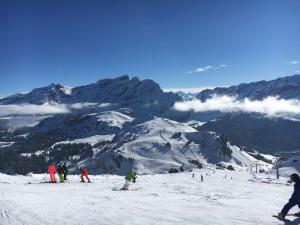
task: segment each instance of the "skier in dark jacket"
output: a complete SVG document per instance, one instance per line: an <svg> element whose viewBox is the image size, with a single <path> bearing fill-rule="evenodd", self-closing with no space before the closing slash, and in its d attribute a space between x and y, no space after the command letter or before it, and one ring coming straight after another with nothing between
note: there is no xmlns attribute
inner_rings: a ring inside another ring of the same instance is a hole
<svg viewBox="0 0 300 225"><path fill-rule="evenodd" d="M63 170L64 180L67 180L68 170L68 169L66 165L66 163L64 163L62 168Z"/></svg>
<svg viewBox="0 0 300 225"><path fill-rule="evenodd" d="M294 191L291 197L288 202L283 208L282 210L278 215L279 218L284 219L290 209L295 206L298 205L299 209L300 207L300 178L298 174L292 174L290 177L291 181L295 183L294 186ZM294 215L300 216L300 212L299 212Z"/></svg>
<svg viewBox="0 0 300 225"><path fill-rule="evenodd" d="M59 164L58 169L57 167L57 172L61 183L64 183L63 171L63 167L62 164Z"/></svg>

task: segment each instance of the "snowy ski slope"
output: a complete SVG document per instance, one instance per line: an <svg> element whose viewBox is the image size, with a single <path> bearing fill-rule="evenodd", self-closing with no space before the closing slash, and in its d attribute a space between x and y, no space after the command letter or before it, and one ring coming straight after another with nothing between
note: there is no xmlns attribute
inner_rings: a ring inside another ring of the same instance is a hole
<svg viewBox="0 0 300 225"><path fill-rule="evenodd" d="M174 174L140 175L130 191L118 191L124 182L124 177L113 175L91 176L93 183L79 183L79 176L71 176L67 184L54 184L44 183L44 175L36 175L32 177L0 175L0 225L7 225L90 225L119 225L123 224L134 225L148 225L152 224L169 225L179 224L200 225L230 225L234 224L247 225L261 224L266 225L280 225L285 223L275 220L271 215L278 212L288 199L294 187L286 184L286 177L276 181L272 175L266 175L254 177L244 170L238 171L217 170L215 174L207 175L211 170L196 170L194 180L191 172ZM300 219L290 217L296 221L289 224L298 224ZM204 182L200 182L200 174L204 175ZM296 212L296 208L291 212Z"/></svg>

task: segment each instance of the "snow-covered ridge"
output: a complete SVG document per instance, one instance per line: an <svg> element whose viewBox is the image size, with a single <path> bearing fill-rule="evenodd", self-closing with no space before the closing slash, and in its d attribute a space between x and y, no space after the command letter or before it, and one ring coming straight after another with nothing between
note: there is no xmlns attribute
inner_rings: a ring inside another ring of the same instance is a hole
<svg viewBox="0 0 300 225"><path fill-rule="evenodd" d="M103 111L105 112L101 112L98 116L97 115L98 121L103 121L107 122L110 126L113 126L122 128L122 125L127 122L131 122L135 119L133 118L118 112L114 111Z"/></svg>
<svg viewBox="0 0 300 225"><path fill-rule="evenodd" d="M113 134L111 135L96 135L89 137L78 139L67 141L63 141L55 143L51 148L55 147L56 145L67 144L76 144L85 143L89 144L93 146L98 143L101 142L107 141L111 142L115 135Z"/></svg>
<svg viewBox="0 0 300 225"><path fill-rule="evenodd" d="M164 130L170 132L196 132L196 130L187 124L186 123L182 123L175 121L169 119L156 117L155 119L148 121L137 126L142 127L145 129L150 129L155 131L160 130Z"/></svg>

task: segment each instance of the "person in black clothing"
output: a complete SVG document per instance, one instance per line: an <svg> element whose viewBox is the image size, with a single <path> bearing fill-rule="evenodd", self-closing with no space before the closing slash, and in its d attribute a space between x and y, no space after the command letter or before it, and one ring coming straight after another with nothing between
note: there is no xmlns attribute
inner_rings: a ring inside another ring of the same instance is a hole
<svg viewBox="0 0 300 225"><path fill-rule="evenodd" d="M63 167L62 164L59 164L58 169L57 167L57 172L61 183L64 183L63 171Z"/></svg>
<svg viewBox="0 0 300 225"><path fill-rule="evenodd" d="M294 182L294 191L291 197L286 205L285 205L280 213L278 213L278 217L282 219L284 219L290 209L295 206L298 205L299 209L300 207L300 178L298 174L292 174L290 177L291 182ZM299 216L300 216L300 212L299 212L294 215Z"/></svg>
<svg viewBox="0 0 300 225"><path fill-rule="evenodd" d="M68 169L66 165L66 163L64 163L62 168L63 170L64 180L67 180L68 170Z"/></svg>

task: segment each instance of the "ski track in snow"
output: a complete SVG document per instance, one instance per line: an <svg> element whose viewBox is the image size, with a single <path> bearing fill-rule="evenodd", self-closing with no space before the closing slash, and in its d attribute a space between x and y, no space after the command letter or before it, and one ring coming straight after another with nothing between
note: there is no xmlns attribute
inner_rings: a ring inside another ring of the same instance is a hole
<svg viewBox="0 0 300 225"><path fill-rule="evenodd" d="M137 183L133 185L131 191L117 191L124 183L124 177L113 175L91 176L92 183L79 183L79 176L70 176L68 182L63 184L51 184L45 182L45 175L36 175L32 177L0 175L0 225L81 225L117 225L122 224L139 225L162 224L166 225L181 224L227 225L232 224L252 225L256 224L265 225L277 225L285 223L275 219L271 216L277 213L287 201L293 190L292 185L286 185L286 178L276 180L268 175L254 177L247 171L237 171L217 170L215 174L206 175L211 170L196 170L194 180L191 172L172 174L143 175L138 176ZM300 218L289 217L294 221L288 224L299 224ZM200 182L200 174L204 174L204 182ZM297 212L297 207L290 212Z"/></svg>

